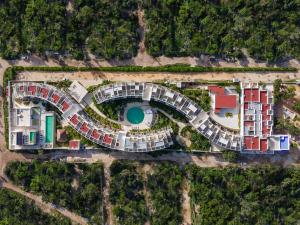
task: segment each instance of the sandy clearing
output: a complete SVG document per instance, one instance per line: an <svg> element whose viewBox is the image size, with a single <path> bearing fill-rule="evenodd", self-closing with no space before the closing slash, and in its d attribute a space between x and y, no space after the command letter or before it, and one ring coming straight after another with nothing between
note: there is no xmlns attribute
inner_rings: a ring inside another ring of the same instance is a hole
<svg viewBox="0 0 300 225"><path fill-rule="evenodd" d="M195 74L187 73L183 74L161 73L148 72L142 73L107 72L22 72L17 75L16 79L20 80L33 81L46 81L44 80L58 81L64 79L76 80L80 81L83 85L88 86L98 84L104 80L121 81L149 82L160 81L158 80L173 81L177 82L182 81L190 81L209 80L214 81L227 80L231 80L234 78L240 79L242 81L247 81L256 82L260 81L265 82L272 82L276 79L280 78L283 80L300 79L300 71L296 73L193 73Z"/></svg>
<svg viewBox="0 0 300 225"><path fill-rule="evenodd" d="M182 192L183 190L182 197L182 209L183 221L182 225L190 225L192 224L191 213L191 208L190 203L191 205L189 193L190 189L189 183L187 179L184 179L183 183L183 187Z"/></svg>

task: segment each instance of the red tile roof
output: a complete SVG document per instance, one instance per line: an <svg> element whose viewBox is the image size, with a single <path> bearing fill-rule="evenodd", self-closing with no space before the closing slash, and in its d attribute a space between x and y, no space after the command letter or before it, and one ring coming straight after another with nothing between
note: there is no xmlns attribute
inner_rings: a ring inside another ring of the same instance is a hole
<svg viewBox="0 0 300 225"><path fill-rule="evenodd" d="M230 108L234 108L236 107L237 97L236 95L216 95L215 98L215 109Z"/></svg>
<svg viewBox="0 0 300 225"><path fill-rule="evenodd" d="M69 107L69 104L68 103L64 101L62 104L62 111L66 111Z"/></svg>
<svg viewBox="0 0 300 225"><path fill-rule="evenodd" d="M95 139L99 139L100 135L100 133L96 130L94 129L92 133L92 137Z"/></svg>
<svg viewBox="0 0 300 225"><path fill-rule="evenodd" d="M32 93L32 95L35 95L36 90L36 86L29 86L28 89L28 91Z"/></svg>
<svg viewBox="0 0 300 225"><path fill-rule="evenodd" d="M260 149L265 152L266 150L267 152L268 147L268 143L267 139L261 139L260 142Z"/></svg>
<svg viewBox="0 0 300 225"><path fill-rule="evenodd" d="M222 87L217 86L213 85L214 86L208 86L208 90L213 93L216 94L220 95L224 95L225 91L226 90Z"/></svg>
<svg viewBox="0 0 300 225"><path fill-rule="evenodd" d="M244 124L244 126L254 126L254 121L245 121Z"/></svg>
<svg viewBox="0 0 300 225"><path fill-rule="evenodd" d="M245 150L259 150L259 139L258 137L246 136L244 138Z"/></svg>
<svg viewBox="0 0 300 225"><path fill-rule="evenodd" d="M84 122L80 128L81 131L85 133L86 133L90 130L89 129L86 122Z"/></svg>
<svg viewBox="0 0 300 225"><path fill-rule="evenodd" d="M60 97L59 95L55 94L53 94L52 97L54 103L57 103L59 101Z"/></svg>
<svg viewBox="0 0 300 225"><path fill-rule="evenodd" d="M77 125L79 122L78 117L75 113L70 120L74 125Z"/></svg>
<svg viewBox="0 0 300 225"><path fill-rule="evenodd" d="M80 141L78 140L73 140L69 141L69 149L72 150L76 150L80 149Z"/></svg>
<svg viewBox="0 0 300 225"><path fill-rule="evenodd" d="M268 102L267 91L261 91L260 94L260 102L264 104L267 104Z"/></svg>
<svg viewBox="0 0 300 225"><path fill-rule="evenodd" d="M247 102L259 102L259 90L257 89L244 89L244 101Z"/></svg>
<svg viewBox="0 0 300 225"><path fill-rule="evenodd" d="M112 138L107 134L106 133L103 139L104 143L107 144L111 144L112 142Z"/></svg>
<svg viewBox="0 0 300 225"><path fill-rule="evenodd" d="M266 104L262 104L262 112L267 112L267 110L269 110L271 108L270 105Z"/></svg>
<svg viewBox="0 0 300 225"><path fill-rule="evenodd" d="M47 98L49 91L48 89L44 88L41 89L42 96L43 98Z"/></svg>

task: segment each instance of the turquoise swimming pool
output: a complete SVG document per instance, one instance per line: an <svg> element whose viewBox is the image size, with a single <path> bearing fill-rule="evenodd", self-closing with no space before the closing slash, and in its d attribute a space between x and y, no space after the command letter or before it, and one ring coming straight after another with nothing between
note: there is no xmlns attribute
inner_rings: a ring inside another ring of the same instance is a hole
<svg viewBox="0 0 300 225"><path fill-rule="evenodd" d="M145 115L144 116L144 111L139 107L133 107L129 109L128 109L127 113L126 117L127 115L127 120L132 124L137 124L141 123L144 119Z"/></svg>
<svg viewBox="0 0 300 225"><path fill-rule="evenodd" d="M54 137L54 116L46 116L46 123L45 142L47 143L53 143Z"/></svg>

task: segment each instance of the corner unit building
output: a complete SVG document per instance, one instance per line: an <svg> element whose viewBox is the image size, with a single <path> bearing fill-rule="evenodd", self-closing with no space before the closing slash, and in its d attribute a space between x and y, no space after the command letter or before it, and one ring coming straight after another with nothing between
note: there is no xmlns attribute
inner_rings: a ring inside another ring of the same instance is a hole
<svg viewBox="0 0 300 225"><path fill-rule="evenodd" d="M242 152L247 153L273 153L277 151L288 151L290 144L290 135L274 135L273 132L274 119L273 102L273 85L267 85L263 86L256 83L241 83L241 127L240 132L242 139Z"/></svg>

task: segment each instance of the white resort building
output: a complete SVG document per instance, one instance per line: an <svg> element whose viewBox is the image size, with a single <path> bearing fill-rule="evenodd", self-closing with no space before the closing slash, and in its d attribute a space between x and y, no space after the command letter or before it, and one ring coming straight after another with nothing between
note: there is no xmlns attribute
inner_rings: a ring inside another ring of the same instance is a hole
<svg viewBox="0 0 300 225"><path fill-rule="evenodd" d="M42 111L33 116L34 107L30 104L25 108L20 108L18 102L37 99L43 102L47 102L54 106L60 113L63 120L71 126L81 135L98 145L112 149L131 152L144 152L160 150L171 147L173 143L173 132L171 128L167 128L156 131L149 131L142 133L133 133L123 129L119 130L113 130L89 117L81 103L88 93L84 89L79 83L72 83L68 93L46 83L30 82L14 82L8 85L10 113L10 138L9 143L10 149L55 148L55 129L55 113ZM289 150L290 137L286 135L272 135L273 117L273 108L272 90L255 84L241 84L242 92L240 100L234 95L227 97L231 102L225 102L221 98L215 102L216 113L220 113L223 108L228 109L240 106L240 132L222 125L212 117L193 101L180 93L164 86L151 83L143 83L126 82L109 84L99 87L92 93L97 104L118 99L133 98L139 98L145 102L154 101L162 103L185 115L188 121L197 131L210 140L212 144L222 149L245 152L262 153L273 153L274 151ZM147 120L150 124L152 117L149 113ZM74 145L74 149L78 149L78 144ZM39 122L34 122L36 116ZM141 120L145 119L142 115Z"/></svg>

